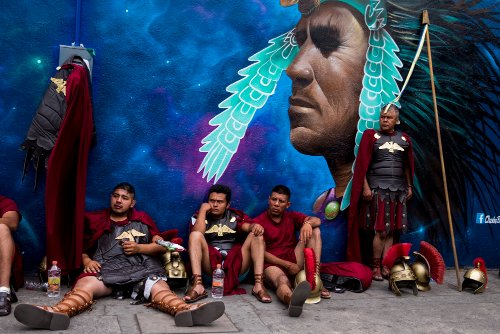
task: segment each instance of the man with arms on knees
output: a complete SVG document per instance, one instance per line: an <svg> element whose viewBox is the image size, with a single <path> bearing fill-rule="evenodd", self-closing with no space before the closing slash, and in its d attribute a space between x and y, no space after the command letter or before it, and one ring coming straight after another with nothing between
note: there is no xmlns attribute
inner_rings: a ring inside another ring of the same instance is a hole
<svg viewBox="0 0 500 334"><path fill-rule="evenodd" d="M206 274L211 275L217 264L222 263L226 274L224 282L224 295L244 293L244 289L238 289L239 280L243 279L252 263L255 277L255 283L251 293L261 302L270 303L271 299L264 287L262 281L264 262L265 243L263 237L264 230L261 225L252 222L248 216L243 212L229 207L231 199L231 189L226 186L217 184L212 186L209 190L207 203L202 203L198 212L192 219L192 229L189 236L188 249L193 275L191 281L191 286L184 298L187 304L208 297L202 282L202 272Z"/></svg>
<svg viewBox="0 0 500 334"><path fill-rule="evenodd" d="M15 202L4 196L0 195L0 316L5 316L11 314L11 303L17 301L14 292L10 290L10 282L11 268L15 252L15 246L12 233L17 229L21 216Z"/></svg>
<svg viewBox="0 0 500 334"><path fill-rule="evenodd" d="M319 271L319 260L321 256L322 241L319 227L321 223L319 218L305 215L301 213L292 211L285 211L290 205L291 192L287 186L278 185L273 188L268 201L269 206L267 210L255 218L254 222L261 225L264 229L264 238L266 243L265 262L265 279L276 289L277 297L289 307L289 315L295 317L301 314L303 305L310 293L311 287L307 281L302 281L292 292L292 283L297 273L304 268L304 247L313 248L318 261L315 268ZM321 298L330 298L329 290L323 289L321 293ZM299 241L295 233L299 231Z"/></svg>
<svg viewBox="0 0 500 334"><path fill-rule="evenodd" d="M402 132L395 131L395 125L399 123L399 110L395 105L391 104L382 109L380 115L380 130L376 131L372 129L365 130L362 137L355 166L352 186L351 201L351 207L349 213L349 225L350 237L348 241L348 254L360 254L362 248L367 254L373 249L372 267L374 280L381 281L384 276L389 276L389 268L381 268L381 260L387 251L393 244L393 238L407 229L407 218L406 201L412 197L412 183L414 168L412 144L409 136ZM369 230L376 232L374 237L360 243L358 237L358 228L363 236Z"/></svg>
<svg viewBox="0 0 500 334"><path fill-rule="evenodd" d="M151 303L147 305L173 315L177 326L188 326L208 324L224 314L224 304L220 301L189 306L173 293L165 281L164 270L158 256L167 250L154 242L161 239L156 225L149 215L134 208L136 203L134 187L127 183L119 183L111 193L110 209L87 213L85 219L84 252L82 259L84 270L74 287L59 303L52 307L23 304L16 307L14 314L17 320L30 327L57 330L67 329L69 325L69 318L90 308L96 298L110 295L116 289L143 284L144 290L140 292L146 300L151 298Z"/></svg>

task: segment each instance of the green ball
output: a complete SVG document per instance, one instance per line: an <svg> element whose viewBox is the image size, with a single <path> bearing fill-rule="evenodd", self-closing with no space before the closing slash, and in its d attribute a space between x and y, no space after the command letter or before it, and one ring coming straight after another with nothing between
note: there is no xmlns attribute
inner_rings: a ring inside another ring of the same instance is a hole
<svg viewBox="0 0 500 334"><path fill-rule="evenodd" d="M338 201L335 200L330 202L326 205L324 212L325 210L325 216L327 220L332 220L336 218L340 210L340 205Z"/></svg>

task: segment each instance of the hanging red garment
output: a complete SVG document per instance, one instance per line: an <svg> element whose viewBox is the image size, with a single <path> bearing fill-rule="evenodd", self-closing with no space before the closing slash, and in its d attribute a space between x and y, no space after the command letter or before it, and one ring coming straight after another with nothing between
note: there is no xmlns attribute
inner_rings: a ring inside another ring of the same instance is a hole
<svg viewBox="0 0 500 334"><path fill-rule="evenodd" d="M80 268L83 243L83 236L85 205L85 197L88 157L93 137L93 123L89 73L85 68L75 64L66 64L61 68L72 68L72 72L68 77L66 84L66 100L67 110L55 145L49 157L46 180L45 202L46 218L46 243L48 264L54 260L58 260L58 265L64 273Z"/></svg>

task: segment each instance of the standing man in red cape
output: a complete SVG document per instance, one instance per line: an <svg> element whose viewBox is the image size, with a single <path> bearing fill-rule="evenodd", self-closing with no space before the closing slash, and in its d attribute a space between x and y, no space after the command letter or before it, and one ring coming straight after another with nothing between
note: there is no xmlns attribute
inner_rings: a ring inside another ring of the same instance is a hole
<svg viewBox="0 0 500 334"><path fill-rule="evenodd" d="M188 250L193 274L190 288L183 299L189 303L208 297L202 282L202 273L211 275L217 264L222 264L225 272L224 287L224 295L239 294L244 294L245 290L238 287L240 281L246 277L251 264L253 264L255 283L251 293L262 303L271 303L271 298L265 289L262 281L263 277L265 244L263 236L264 230L261 225L254 223L244 212L229 207L231 199L231 189L224 185L216 184L209 188L208 202L202 203L199 210L192 218L192 225L189 237Z"/></svg>
<svg viewBox="0 0 500 334"><path fill-rule="evenodd" d="M373 279L380 281L389 274L389 268L381 268L381 259L389 248L393 245L395 233L405 232L407 228L407 218L406 201L412 197L412 183L414 172L414 164L412 144L409 136L403 132L395 131L395 125L399 123L399 109L392 104L383 108L380 115L380 130L367 129L363 134L355 164L349 213L348 249L347 253L348 261L361 262L362 255L359 235L364 232L359 229L376 232L373 239L365 242L371 242L373 253L371 261L373 275Z"/></svg>
<svg viewBox="0 0 500 334"><path fill-rule="evenodd" d="M66 294L62 300L53 307L21 304L13 311L16 319L29 327L54 330L66 330L69 326L71 317L89 309L96 298L107 296L117 289L133 288L138 294L135 299L152 300L147 305L174 316L176 326L188 326L209 324L223 315L225 308L222 301L189 305L171 291L166 281L165 270L158 256L166 251L164 247L157 244L155 240L161 240L156 224L147 213L135 210L135 188L127 183L119 183L111 193L109 209L97 212L87 213L85 221L85 251L82 258L84 269L72 290Z"/></svg>
<svg viewBox="0 0 500 334"><path fill-rule="evenodd" d="M5 316L11 314L11 303L18 301L14 293L10 288L10 284L11 268L13 263L15 251L15 244L11 234L17 229L21 216L21 215L14 201L4 196L0 195L0 316Z"/></svg>

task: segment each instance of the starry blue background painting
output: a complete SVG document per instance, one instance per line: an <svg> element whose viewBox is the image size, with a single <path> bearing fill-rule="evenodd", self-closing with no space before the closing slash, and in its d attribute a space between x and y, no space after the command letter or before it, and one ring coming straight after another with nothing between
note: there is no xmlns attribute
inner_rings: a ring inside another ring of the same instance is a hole
<svg viewBox="0 0 500 334"><path fill-rule="evenodd" d="M15 237L24 253L25 266L28 270L41 260L45 248L44 183L42 174L37 191L33 190L35 176L33 170L21 182L24 153L19 148L25 137L37 106L58 63L59 45L81 44L96 51L92 73L92 88L97 144L91 151L89 158L86 204L88 211L108 206L108 195L114 185L125 180L132 183L137 189L137 208L146 211L154 218L161 230L178 228L182 237L186 236L191 215L199 206L211 184L197 171L204 156L199 150L202 139L213 129L207 122L221 111L217 105L230 95L225 88L240 78L236 72L249 65L248 57L267 46L269 40L290 30L300 18L299 10L281 7L278 1L211 1L207 0L173 1L82 1L80 16L76 16L77 1L21 1L0 3L0 162L0 193L15 200L24 216ZM266 199L273 184L287 184L292 190L292 209L312 215L312 205L319 194L335 185L323 158L304 155L295 150L289 140L288 100L290 93L290 79L283 75L274 94L252 120L251 127L219 182L230 185L233 190L233 206L254 217L266 208ZM500 231L498 224L475 224L478 212L493 217L500 216L500 206L484 208L476 199L471 198L471 215L462 219L469 221L466 233L457 242L460 264L470 265L474 257L483 256L493 266L500 265L499 249ZM341 261L344 253L339 247L345 237L337 232L334 220L322 227L324 242L323 261ZM425 224L412 232L407 239L415 243L426 238ZM441 250L449 267L453 264L451 249L443 243ZM496 184L484 185L493 188L498 196L498 174ZM492 59L492 71L498 72L497 62Z"/></svg>

